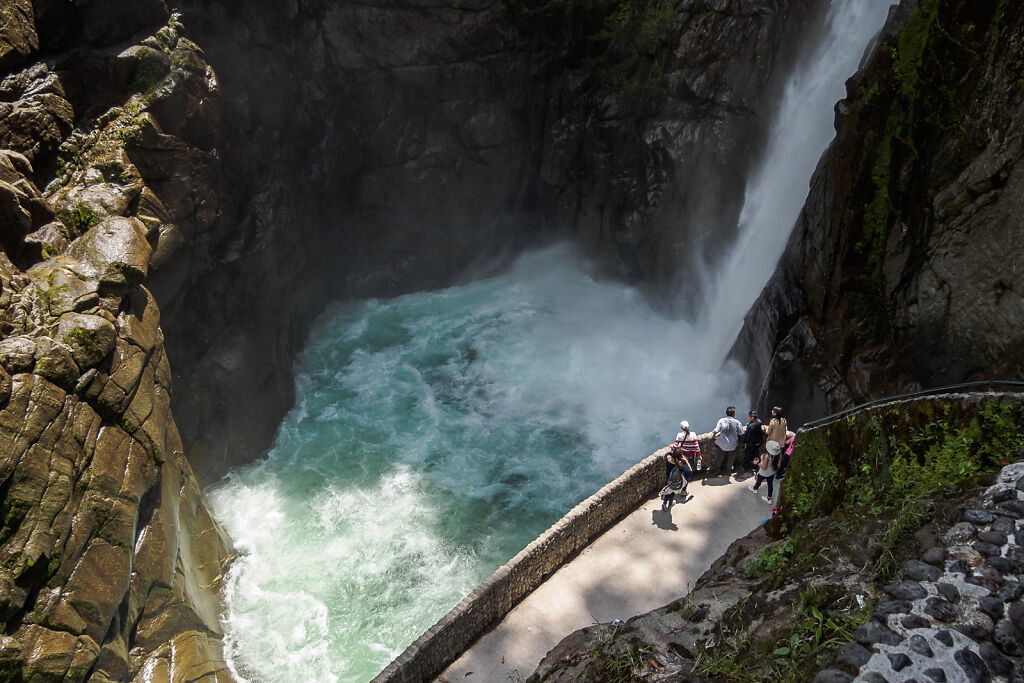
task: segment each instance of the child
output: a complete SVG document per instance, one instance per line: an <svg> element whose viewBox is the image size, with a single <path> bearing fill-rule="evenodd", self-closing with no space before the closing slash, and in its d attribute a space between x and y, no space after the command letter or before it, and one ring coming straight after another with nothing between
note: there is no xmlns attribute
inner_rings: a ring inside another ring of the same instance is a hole
<svg viewBox="0 0 1024 683"><path fill-rule="evenodd" d="M679 449L673 448L666 456L666 464L669 469L666 484L660 493L662 500L662 509L669 509L674 505L676 493L682 493L685 499L689 476L692 470L686 458Z"/></svg>
<svg viewBox="0 0 1024 683"><path fill-rule="evenodd" d="M770 504L772 502L773 490L773 482L779 464L779 460L781 452L781 445L777 442L773 440L768 440L765 445L767 452L762 455L759 465L759 469L756 475L755 484L747 487L748 489L756 494L762 481L767 481L767 496L762 496L762 500Z"/></svg>

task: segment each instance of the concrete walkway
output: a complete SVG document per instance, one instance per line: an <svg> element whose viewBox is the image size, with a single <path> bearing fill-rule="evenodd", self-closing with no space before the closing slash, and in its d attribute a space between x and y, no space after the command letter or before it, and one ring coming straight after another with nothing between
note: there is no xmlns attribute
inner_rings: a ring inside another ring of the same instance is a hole
<svg viewBox="0 0 1024 683"><path fill-rule="evenodd" d="M645 613L682 597L733 541L747 534L770 515L770 506L760 499L766 492L764 483L756 496L745 488L754 481L752 476L741 480L721 478L691 482L687 501L672 508L671 513L660 511L660 497L654 496L633 513L606 532L520 603L498 626L483 636L436 680L441 682L504 683L527 677L558 641L579 628Z"/></svg>

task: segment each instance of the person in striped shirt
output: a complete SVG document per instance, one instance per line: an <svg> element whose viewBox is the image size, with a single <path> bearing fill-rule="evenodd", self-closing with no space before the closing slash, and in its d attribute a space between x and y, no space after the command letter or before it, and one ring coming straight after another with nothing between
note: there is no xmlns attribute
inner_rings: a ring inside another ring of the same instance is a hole
<svg viewBox="0 0 1024 683"><path fill-rule="evenodd" d="M681 431L677 434L674 446L688 461L693 472L700 469L702 460L701 456L700 447L696 434L691 430L688 422L684 420L679 423ZM669 466L667 473L672 470Z"/></svg>

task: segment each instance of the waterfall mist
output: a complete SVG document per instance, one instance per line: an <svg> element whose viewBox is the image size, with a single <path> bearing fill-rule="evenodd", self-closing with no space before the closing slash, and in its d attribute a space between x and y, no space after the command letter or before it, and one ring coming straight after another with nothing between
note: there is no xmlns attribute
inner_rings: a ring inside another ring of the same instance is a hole
<svg viewBox="0 0 1024 683"><path fill-rule="evenodd" d="M343 304L324 314L297 366L297 405L287 418L267 459L236 471L209 496L241 553L230 574L227 593L232 654L243 675L250 666L257 680L367 680L476 585L580 500L674 437L682 416L706 432L728 403L742 404L743 374L736 369L700 368L688 360L703 334L688 321L668 319L651 308L637 291L620 283L599 281L571 247L561 246L525 255L503 275L440 291Z"/></svg>
<svg viewBox="0 0 1024 683"><path fill-rule="evenodd" d="M697 319L671 319L653 310L638 290L601 279L566 245L525 255L501 275L440 291L337 305L323 315L297 365L296 405L282 424L268 458L237 470L209 493L216 510L241 553L229 574L226 591L229 658L239 674L261 681L367 681L482 580L580 500L674 437L681 417L701 432L710 430L727 405L748 409L744 371L723 361L750 306L774 268L803 202L813 167L832 135L832 108L870 37L882 26L889 0L835 2L819 44L788 86L762 167L747 192L737 244L707 281L705 306Z"/></svg>

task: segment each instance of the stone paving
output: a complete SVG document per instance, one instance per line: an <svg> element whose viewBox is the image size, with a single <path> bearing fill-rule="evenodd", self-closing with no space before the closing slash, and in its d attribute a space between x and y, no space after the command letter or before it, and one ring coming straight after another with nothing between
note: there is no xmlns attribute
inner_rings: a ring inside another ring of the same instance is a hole
<svg viewBox="0 0 1024 683"><path fill-rule="evenodd" d="M924 551L920 559L905 562L902 580L883 587L888 597L873 610L870 617L854 634L855 642L844 646L832 666L816 675L812 683L846 683L850 681L920 683L964 682L1024 683L1024 489L1024 462L1004 467L995 484L985 491L977 508L963 510L962 519L943 535L942 544Z"/></svg>

